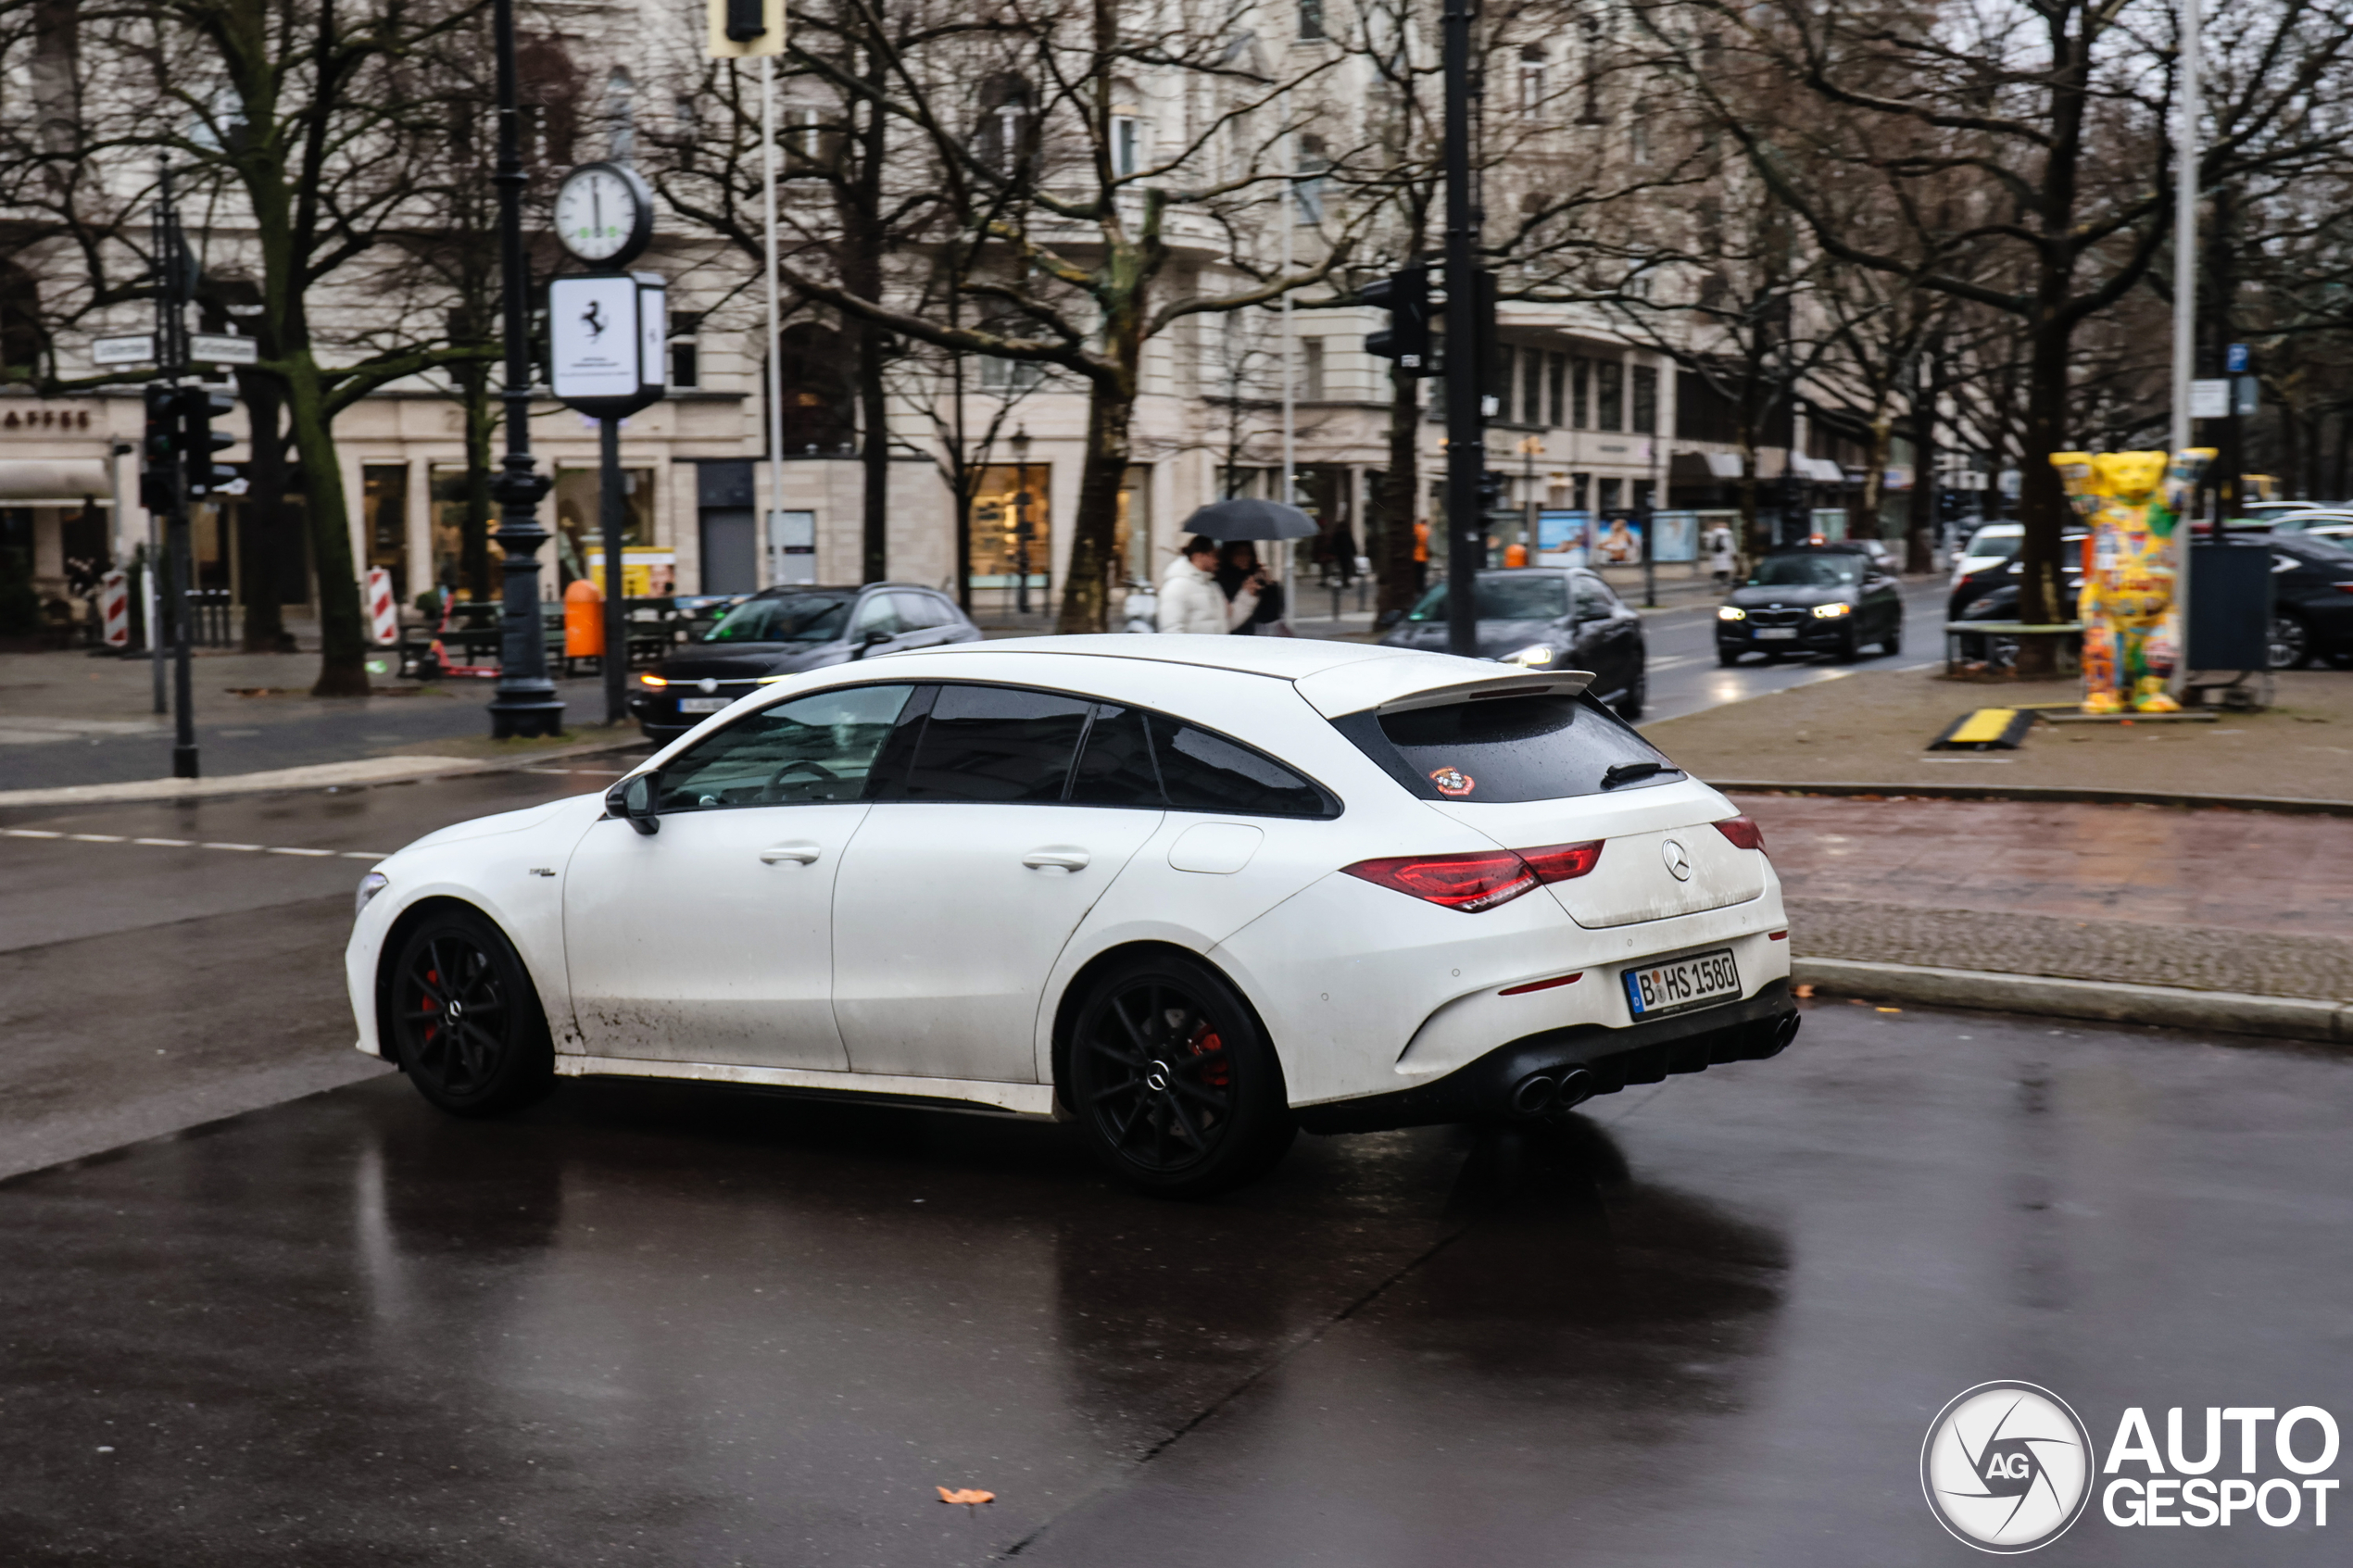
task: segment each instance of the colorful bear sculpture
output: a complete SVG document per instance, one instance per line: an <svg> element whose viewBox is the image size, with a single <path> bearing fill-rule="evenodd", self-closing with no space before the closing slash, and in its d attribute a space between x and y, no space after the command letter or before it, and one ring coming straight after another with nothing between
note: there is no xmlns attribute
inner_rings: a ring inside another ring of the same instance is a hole
<svg viewBox="0 0 2353 1568"><path fill-rule="evenodd" d="M2171 458L2159 451L2053 454L2050 459L2090 533L2077 613L2083 625L2083 712L2096 714L2179 711L2166 686L2184 643L2174 590L2179 552L2175 534L2177 523L2194 503L2198 480L2215 454L2211 448L2191 448Z"/></svg>

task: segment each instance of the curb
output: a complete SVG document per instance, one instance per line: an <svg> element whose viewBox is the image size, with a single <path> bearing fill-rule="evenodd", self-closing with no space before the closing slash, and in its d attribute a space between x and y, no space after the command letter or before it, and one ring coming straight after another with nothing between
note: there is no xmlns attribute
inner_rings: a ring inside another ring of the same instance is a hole
<svg viewBox="0 0 2353 1568"><path fill-rule="evenodd" d="M1793 980L1833 994L1941 1007L2011 1011L2334 1044L2353 1044L2353 1004L2322 1000L1830 959L1793 958Z"/></svg>
<svg viewBox="0 0 2353 1568"><path fill-rule="evenodd" d="M1969 800L2012 800L2034 803L2074 803L2158 806L2183 809L2218 809L2308 815L2353 816L2353 800L2211 795L2188 792L2129 790L2089 786L2016 784L1870 784L1848 782L1798 782L1709 779L1711 786L1727 794Z"/></svg>
<svg viewBox="0 0 2353 1568"><path fill-rule="evenodd" d="M20 808L148 803L346 786L359 787L521 769L637 747L645 744L642 735L626 739L603 739L513 757L481 759L443 757L427 754L399 754L192 780L170 778L0 792L0 810Z"/></svg>

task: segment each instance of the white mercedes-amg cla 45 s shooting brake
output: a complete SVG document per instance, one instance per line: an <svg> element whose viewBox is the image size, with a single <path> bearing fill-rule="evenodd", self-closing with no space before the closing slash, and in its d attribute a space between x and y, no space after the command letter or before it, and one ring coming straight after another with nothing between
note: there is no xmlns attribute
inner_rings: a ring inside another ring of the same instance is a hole
<svg viewBox="0 0 2353 1568"><path fill-rule="evenodd" d="M465 1116L515 1109L564 1075L690 1079L1070 1122L1114 1172L1146 1191L1187 1197L1234 1185L1268 1169L1301 1128L1320 1134L1558 1115L1593 1095L1781 1050L1797 1028L1780 889L1755 824L1585 694L1579 671L1536 672L1415 650L1290 639L1114 635L955 645L791 675L713 715L605 792L454 825L409 845L367 874L346 966L363 1049L396 1062L434 1106Z"/></svg>

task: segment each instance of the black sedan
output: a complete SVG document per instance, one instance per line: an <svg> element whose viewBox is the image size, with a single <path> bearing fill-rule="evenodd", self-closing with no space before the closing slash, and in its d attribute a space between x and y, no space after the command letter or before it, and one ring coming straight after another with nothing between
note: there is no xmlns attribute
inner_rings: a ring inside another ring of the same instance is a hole
<svg viewBox="0 0 2353 1568"><path fill-rule="evenodd" d="M1887 655L1900 652L1904 610L1898 580L1860 545L1834 544L1778 548L1759 559L1750 576L1718 610L1717 641L1719 664L1729 667L1751 651L1773 658L1797 653L1826 653L1848 661L1859 656L1862 646L1875 644Z"/></svg>
<svg viewBox="0 0 2353 1568"><path fill-rule="evenodd" d="M776 587L752 596L731 611L698 641L670 655L634 682L629 701L643 733L659 743L673 739L769 680L884 653L980 639L983 634L953 601L927 588L887 583L849 587Z"/></svg>
<svg viewBox="0 0 2353 1568"><path fill-rule="evenodd" d="M1646 652L1641 616L1595 574L1577 569L1520 568L1482 571L1477 577L1478 656L1539 670L1580 669L1594 672L1591 694L1628 720L1640 718L1646 697ZM1434 584L1382 641L1387 646L1445 651L1449 644L1448 585Z"/></svg>
<svg viewBox="0 0 2353 1568"><path fill-rule="evenodd" d="M2272 551L2274 605L2271 660L2274 669L2302 668L2320 658L2337 669L2353 669L2353 553L2326 539L2307 534L2272 533L2268 540Z"/></svg>

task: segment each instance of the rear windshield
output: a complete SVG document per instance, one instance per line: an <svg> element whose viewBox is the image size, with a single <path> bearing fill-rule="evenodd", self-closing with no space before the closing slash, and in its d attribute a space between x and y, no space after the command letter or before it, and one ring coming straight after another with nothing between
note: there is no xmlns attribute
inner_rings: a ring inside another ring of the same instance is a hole
<svg viewBox="0 0 2353 1568"><path fill-rule="evenodd" d="M2012 529L1996 530L1989 528L1980 530L1969 542L1962 554L1968 557L2008 558L2018 554L2022 543L2022 533Z"/></svg>
<svg viewBox="0 0 2353 1568"><path fill-rule="evenodd" d="M1680 781L1685 776L1628 724L1589 698L1541 694L1523 696L1492 697L1386 714L1359 713L1336 721L1336 727L1409 791L1423 798L1491 803L1528 802L1642 788Z"/></svg>
<svg viewBox="0 0 2353 1568"><path fill-rule="evenodd" d="M750 599L734 609L704 636L705 643L822 643L841 637L851 600L850 596L797 595L781 597Z"/></svg>
<svg viewBox="0 0 2353 1568"><path fill-rule="evenodd" d="M1553 573L1479 578L1476 584L1478 614L1482 621L1552 621L1565 618L1568 610L1566 578ZM1442 583L1433 585L1409 613L1408 620L1415 622L1443 623L1449 620L1448 587Z"/></svg>

